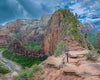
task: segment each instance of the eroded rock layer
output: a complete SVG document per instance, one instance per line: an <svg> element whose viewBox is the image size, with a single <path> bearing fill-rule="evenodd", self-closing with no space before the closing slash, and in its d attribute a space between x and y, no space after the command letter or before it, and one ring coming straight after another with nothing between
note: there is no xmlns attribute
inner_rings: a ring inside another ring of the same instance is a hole
<svg viewBox="0 0 100 80"><path fill-rule="evenodd" d="M22 44L20 41L15 39L15 41L14 39L12 43L8 45L7 51L16 53L18 55L24 55L30 57L41 57L45 56L44 52L41 50L34 50L28 49L24 46Z"/></svg>

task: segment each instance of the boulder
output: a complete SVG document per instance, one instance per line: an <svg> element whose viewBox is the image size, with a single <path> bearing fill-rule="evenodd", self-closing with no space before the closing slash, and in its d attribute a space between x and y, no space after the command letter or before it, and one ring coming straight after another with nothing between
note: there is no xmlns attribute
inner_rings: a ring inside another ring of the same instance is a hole
<svg viewBox="0 0 100 80"><path fill-rule="evenodd" d="M53 56L49 57L45 62L44 60L44 64L49 66L50 67L58 68L58 67L61 63L62 60L60 58L56 58Z"/></svg>

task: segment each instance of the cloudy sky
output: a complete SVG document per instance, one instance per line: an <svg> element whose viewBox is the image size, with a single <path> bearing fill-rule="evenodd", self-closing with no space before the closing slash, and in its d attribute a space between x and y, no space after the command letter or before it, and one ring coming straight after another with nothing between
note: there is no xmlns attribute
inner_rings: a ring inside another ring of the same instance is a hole
<svg viewBox="0 0 100 80"><path fill-rule="evenodd" d="M0 0L0 25L2 25L6 23L6 22L15 21L17 19L40 19L41 16L45 14L51 14L56 10L59 8L66 8L70 9L73 13L76 13L80 15L82 17L79 20L83 23L88 23L92 24L96 26L99 26L100 24L100 0Z"/></svg>

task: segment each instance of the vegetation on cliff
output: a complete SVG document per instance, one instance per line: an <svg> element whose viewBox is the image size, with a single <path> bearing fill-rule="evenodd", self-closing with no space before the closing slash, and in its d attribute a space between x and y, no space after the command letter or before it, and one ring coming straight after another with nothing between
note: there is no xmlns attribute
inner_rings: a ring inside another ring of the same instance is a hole
<svg viewBox="0 0 100 80"><path fill-rule="evenodd" d="M98 38L97 40L98 35L97 37L98 32L94 31L94 33L92 32L88 33L87 37L90 42L91 42L95 49L98 49Z"/></svg>
<svg viewBox="0 0 100 80"><path fill-rule="evenodd" d="M80 45L81 46L82 46L89 49L90 50L94 49L93 48L93 47L89 41L87 40L87 36L85 35L86 36L82 35L80 28L81 28L81 24L79 20L77 19L81 16L78 16L76 13L75 15L67 9L58 9L55 13L55 14L59 12L61 12L63 15L63 17L60 22L61 23L63 24L63 29L62 27L63 31L61 32L63 32L62 36L63 36L62 40L63 42L64 38L68 38L66 39L73 37L76 39L76 42L77 40ZM55 56L57 56L61 54L63 50L64 46L64 45L63 43L61 47L59 42L56 46L55 52ZM60 14L59 17L61 17ZM66 42L65 44L67 44Z"/></svg>
<svg viewBox="0 0 100 80"><path fill-rule="evenodd" d="M26 67L25 69L26 70L18 74L20 75L14 79L16 80L33 80L32 77L34 77L36 74L36 72L41 71L41 74L43 72L41 67L40 66L35 64L36 65L34 65L30 68Z"/></svg>
<svg viewBox="0 0 100 80"><path fill-rule="evenodd" d="M61 11L63 14L63 19L65 28L63 28L67 30L64 30L68 32L66 34L67 36L70 35L74 36L75 39L78 40L82 39L82 36L80 36L81 34L80 27L80 23L77 19L81 16L78 16L76 13L75 15L72 13L67 9L60 9L57 11ZM84 38L85 37L83 37L83 38Z"/></svg>
<svg viewBox="0 0 100 80"><path fill-rule="evenodd" d="M56 46L55 50L55 54L54 52L55 57L56 57L62 54L62 51L65 49L63 48L64 42L62 41Z"/></svg>
<svg viewBox="0 0 100 80"><path fill-rule="evenodd" d="M24 45L25 46L29 49L36 50L40 50L41 49L41 45L43 44L32 44L29 43Z"/></svg>
<svg viewBox="0 0 100 80"><path fill-rule="evenodd" d="M94 50L92 51L87 54L86 53L87 60L96 61L98 59L99 55L97 52L97 51Z"/></svg>
<svg viewBox="0 0 100 80"><path fill-rule="evenodd" d="M5 74L10 72L9 69L4 67L0 66L0 72L1 74ZM1 64L0 63L0 65L1 65Z"/></svg>
<svg viewBox="0 0 100 80"><path fill-rule="evenodd" d="M0 58L0 74L5 74L10 72L9 68L6 66L6 62L4 61Z"/></svg>
<svg viewBox="0 0 100 80"><path fill-rule="evenodd" d="M7 46L3 45L1 46L0 47L1 52L2 50L6 50L7 48Z"/></svg>
<svg viewBox="0 0 100 80"><path fill-rule="evenodd" d="M24 56L25 55L19 56L12 52L9 52L5 50L2 55L4 56L2 57L4 57L15 62L19 64L24 68L26 67L30 67L35 64L40 64L44 59L45 61L45 57L43 58L36 58Z"/></svg>

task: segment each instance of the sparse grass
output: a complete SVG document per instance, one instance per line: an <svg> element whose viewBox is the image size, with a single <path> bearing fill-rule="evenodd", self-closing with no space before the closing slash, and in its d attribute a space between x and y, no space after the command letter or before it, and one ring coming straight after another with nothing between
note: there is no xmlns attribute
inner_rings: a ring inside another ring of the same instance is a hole
<svg viewBox="0 0 100 80"><path fill-rule="evenodd" d="M25 46L29 49L36 50L40 50L42 45L43 44L32 44L28 43L30 44L24 44L24 46Z"/></svg>
<svg viewBox="0 0 100 80"><path fill-rule="evenodd" d="M19 64L24 68L26 67L30 67L35 64L40 64L44 59L45 61L46 57L40 58L27 57L23 55L21 56L16 55L15 53L9 52L8 52L5 50L2 55L4 56L2 57L4 57L15 62Z"/></svg>
<svg viewBox="0 0 100 80"><path fill-rule="evenodd" d="M86 53L87 60L96 61L98 59L98 55L96 51L93 51L89 52L87 55Z"/></svg>

